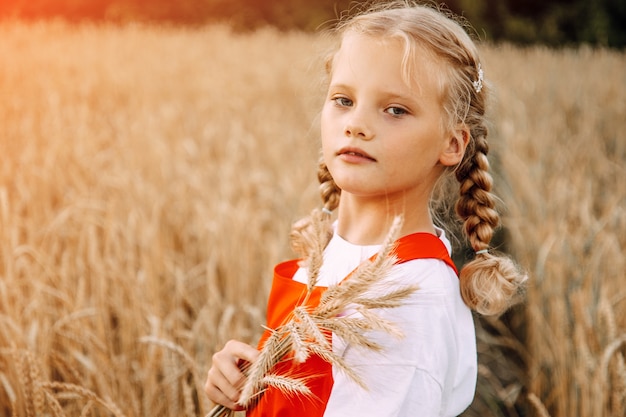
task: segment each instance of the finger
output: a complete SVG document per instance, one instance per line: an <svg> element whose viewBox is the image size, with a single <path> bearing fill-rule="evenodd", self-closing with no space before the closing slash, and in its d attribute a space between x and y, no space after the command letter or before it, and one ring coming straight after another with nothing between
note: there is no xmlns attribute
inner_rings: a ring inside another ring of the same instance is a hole
<svg viewBox="0 0 626 417"><path fill-rule="evenodd" d="M221 391L218 386L213 383L215 376L209 375L206 383L204 387L205 392L208 398L213 402L227 407L236 411L242 410L236 401L232 399Z"/></svg>
<svg viewBox="0 0 626 417"><path fill-rule="evenodd" d="M213 355L213 363L221 372L231 385L240 389L245 382L245 376L241 369L247 367L248 363L252 363L258 358L259 354L258 350L247 344L237 341L232 340L226 343L225 348Z"/></svg>
<svg viewBox="0 0 626 417"><path fill-rule="evenodd" d="M260 353L253 347L242 342L232 340L227 342L223 349L215 353L212 358L212 364L207 376L207 380L204 388L208 398L214 402L225 406L234 410L243 410L243 408L237 404L246 378L240 367L256 360Z"/></svg>
<svg viewBox="0 0 626 417"><path fill-rule="evenodd" d="M230 358L224 359L219 356L224 356L224 353L216 353L213 357L213 363L208 373L207 386L210 389L212 385L217 390L231 402L237 402L240 394L240 388L243 384L245 377L236 365Z"/></svg>
<svg viewBox="0 0 626 417"><path fill-rule="evenodd" d="M252 363L257 359L260 353L257 349L245 343L235 340L229 340L226 344L223 351L232 353L231 354L235 357Z"/></svg>

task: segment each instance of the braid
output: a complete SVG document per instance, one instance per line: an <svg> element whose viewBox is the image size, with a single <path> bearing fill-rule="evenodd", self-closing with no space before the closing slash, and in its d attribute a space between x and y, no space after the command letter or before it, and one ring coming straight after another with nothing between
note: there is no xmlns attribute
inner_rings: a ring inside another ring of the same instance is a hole
<svg viewBox="0 0 626 417"><path fill-rule="evenodd" d="M320 158L317 177L320 183L320 192L325 209L331 212L337 208L339 204L339 199L341 191L336 184L322 157Z"/></svg>
<svg viewBox="0 0 626 417"><path fill-rule="evenodd" d="M465 157L456 171L456 177L460 184L460 196L456 205L457 213L464 223L464 230L474 251L480 251L488 249L496 227L500 224L500 217L495 207L496 200L491 191L493 181L489 171L489 164L487 159L488 147L486 138L487 130L483 123L475 125L471 132L473 139L468 147ZM460 274L461 292L465 303L471 308L484 315L495 315L504 312L514 301L525 278L508 257L490 252L481 252L476 258L465 265Z"/></svg>
<svg viewBox="0 0 626 417"><path fill-rule="evenodd" d="M488 148L486 137L487 130L483 127L475 134L472 149L469 150L456 173L457 179L460 183L460 196L456 206L457 213L464 222L465 232L469 239L472 247L475 251L487 249L494 233L494 229L499 225L500 218L498 213L495 209L495 197L490 193L493 182L489 171L489 163L487 158Z"/></svg>
<svg viewBox="0 0 626 417"><path fill-rule="evenodd" d="M324 248L327 245L332 235L331 212L338 207L341 191L334 181L322 157L320 157L317 176L320 183L320 193L323 203L323 210L315 209L307 216L294 223L290 234L291 240L291 247L298 256L306 259L311 250L316 244L314 239L319 239L319 234L314 226L314 219L318 219L322 221L322 227L326 232L321 243Z"/></svg>

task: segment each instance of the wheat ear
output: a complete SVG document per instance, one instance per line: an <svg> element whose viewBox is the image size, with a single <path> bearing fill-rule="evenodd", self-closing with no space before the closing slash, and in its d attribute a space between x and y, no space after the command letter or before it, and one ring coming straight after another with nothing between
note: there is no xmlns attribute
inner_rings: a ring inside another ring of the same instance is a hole
<svg viewBox="0 0 626 417"><path fill-rule="evenodd" d="M332 348L325 335L332 331L347 342L359 347L379 351L383 347L368 339L365 332L373 330L381 330L402 338L402 334L395 324L381 318L370 310L376 308L393 308L399 306L418 288L414 285L390 289L381 295L372 295L372 289L388 276L397 259L394 254L396 240L401 229L402 221L401 217L396 217L388 234L380 250L374 258L361 264L347 280L338 285L329 287L323 295L318 306L311 311L306 303L316 283L323 256L322 244L314 246L305 263L308 268L309 283L306 296L303 303L295 308L288 321L272 331L260 352L259 359L248 368L242 370L247 377L239 401L242 406L247 407L254 403L268 386L272 386L289 395L297 394L310 395L311 393L301 379L275 375L271 372L275 365L287 355L291 353L298 362L306 360L310 354L315 354L339 369L363 388L367 388L361 379L340 357L333 353ZM232 411L223 406L216 406L206 417L220 417L230 415ZM323 231L320 216L313 216L314 228L320 241ZM337 314L355 310L360 314L337 317Z"/></svg>

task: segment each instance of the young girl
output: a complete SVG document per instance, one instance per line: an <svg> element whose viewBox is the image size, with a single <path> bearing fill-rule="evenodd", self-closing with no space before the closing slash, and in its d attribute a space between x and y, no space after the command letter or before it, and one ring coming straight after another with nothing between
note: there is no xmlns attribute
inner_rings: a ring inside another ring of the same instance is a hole
<svg viewBox="0 0 626 417"><path fill-rule="evenodd" d="M510 260L497 254L489 247L494 229L499 223L487 157L488 148L485 115L486 86L477 49L462 27L437 9L400 2L387 3L339 24L340 46L326 63L330 81L321 116L322 159L318 173L329 232L318 284L321 288L341 282L362 262L377 252L397 214L404 218L397 249L399 261L392 269L389 282L417 284L419 289L400 307L377 312L400 327L405 336L399 340L375 331L367 335L385 348L382 353L358 349L333 334L332 348L364 381L367 391L314 356L297 371L308 378L314 395L310 398L290 397L270 388L247 414L257 416L456 416L466 409L473 399L477 374L475 335L470 308L484 314L498 314L506 310L524 279ZM443 230L434 225L430 210L433 193L448 175L454 175L460 184L456 211L464 223L464 231L476 255L458 274L450 258L450 244ZM254 362L259 353L255 348L233 340L214 356L205 389L210 400L236 410L243 409L237 404L244 376L237 365L243 361ZM307 270L292 263L278 265L267 311L270 318L276 305L286 301L280 297L299 297L297 286L306 284ZM304 256L311 241L310 220L305 219L295 224L292 237L297 252ZM285 286L296 288L294 293L284 290ZM331 220L331 212L336 212L336 221Z"/></svg>

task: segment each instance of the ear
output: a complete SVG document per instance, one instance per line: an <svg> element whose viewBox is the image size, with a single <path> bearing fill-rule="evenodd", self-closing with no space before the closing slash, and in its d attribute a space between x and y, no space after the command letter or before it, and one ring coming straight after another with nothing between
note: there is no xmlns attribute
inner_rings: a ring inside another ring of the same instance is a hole
<svg viewBox="0 0 626 417"><path fill-rule="evenodd" d="M449 133L444 142L442 151L440 155L439 162L445 166L452 166L457 165L461 162L470 139L470 133L468 128L464 124Z"/></svg>

